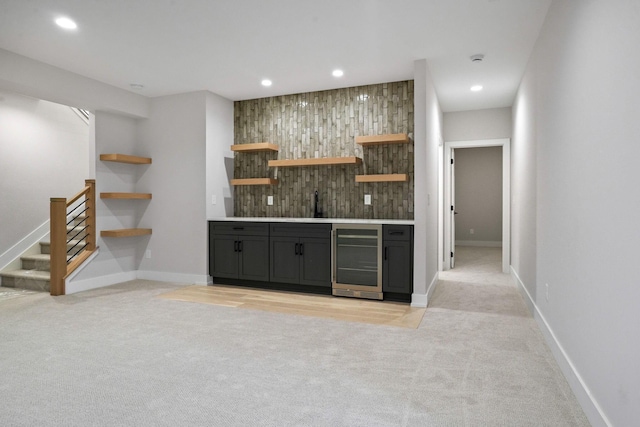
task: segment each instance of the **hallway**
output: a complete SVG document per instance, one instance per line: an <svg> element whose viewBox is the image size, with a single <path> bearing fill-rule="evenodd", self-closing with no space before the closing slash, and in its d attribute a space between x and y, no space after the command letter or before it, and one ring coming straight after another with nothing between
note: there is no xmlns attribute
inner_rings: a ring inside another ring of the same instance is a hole
<svg viewBox="0 0 640 427"><path fill-rule="evenodd" d="M589 426L588 422L552 355L510 276L501 272L501 248L457 246L456 251L456 269L440 272L440 280L434 292L421 327L427 329L434 340L439 337L437 353L431 361L431 368L437 372L436 377L448 377L448 393L457 392L464 403L456 409L460 412L456 419L465 421L463 425L502 425Z"/></svg>

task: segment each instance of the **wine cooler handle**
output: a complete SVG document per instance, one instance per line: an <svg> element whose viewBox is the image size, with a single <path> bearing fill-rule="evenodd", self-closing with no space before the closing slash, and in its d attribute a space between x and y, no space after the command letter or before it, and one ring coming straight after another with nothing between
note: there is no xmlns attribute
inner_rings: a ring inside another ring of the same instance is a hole
<svg viewBox="0 0 640 427"><path fill-rule="evenodd" d="M332 283L336 283L336 272L335 274L336 266L336 251L337 249L335 243L336 237L336 230L332 230L331 233L331 273Z"/></svg>

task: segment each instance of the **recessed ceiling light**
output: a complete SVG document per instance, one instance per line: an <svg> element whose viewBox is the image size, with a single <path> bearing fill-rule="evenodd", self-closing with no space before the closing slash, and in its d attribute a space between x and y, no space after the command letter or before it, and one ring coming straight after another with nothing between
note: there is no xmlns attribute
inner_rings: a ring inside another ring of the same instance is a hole
<svg viewBox="0 0 640 427"><path fill-rule="evenodd" d="M272 85L272 81L268 79L265 79L261 81L261 83L262 85L267 87Z"/></svg>
<svg viewBox="0 0 640 427"><path fill-rule="evenodd" d="M480 91L484 88L483 87L482 85L475 85L471 87L470 90L475 92Z"/></svg>
<svg viewBox="0 0 640 427"><path fill-rule="evenodd" d="M67 17L60 17L55 20L56 24L61 27L65 29L72 30L77 29L77 25L74 21Z"/></svg>
<svg viewBox="0 0 640 427"><path fill-rule="evenodd" d="M131 82L130 87L135 90L140 90L144 88L144 85L136 83L132 83Z"/></svg>
<svg viewBox="0 0 640 427"><path fill-rule="evenodd" d="M338 69L337 69L333 71L332 74L335 77L339 77L343 76L344 72L342 70Z"/></svg>

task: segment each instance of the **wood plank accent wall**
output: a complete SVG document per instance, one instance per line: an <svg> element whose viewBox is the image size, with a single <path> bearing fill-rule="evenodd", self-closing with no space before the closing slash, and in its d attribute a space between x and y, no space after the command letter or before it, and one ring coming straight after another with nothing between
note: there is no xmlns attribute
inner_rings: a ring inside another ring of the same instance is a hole
<svg viewBox="0 0 640 427"><path fill-rule="evenodd" d="M407 133L413 139L414 119L414 83L405 81L234 102L234 144L249 144L266 141L279 146L280 152L235 153L234 178L278 178L278 184L273 186L243 186L234 188L234 215L241 217L313 217L313 193L318 190L323 216L335 218L390 219L414 219L414 144L395 144L365 147L356 144L355 136ZM314 166L291 168L268 168L268 160L298 159L355 156L363 159L363 165ZM401 173L409 175L407 182L385 182L355 183L355 175ZM372 205L364 206L364 194L372 194ZM274 204L267 207L267 198L271 194L274 198Z"/></svg>

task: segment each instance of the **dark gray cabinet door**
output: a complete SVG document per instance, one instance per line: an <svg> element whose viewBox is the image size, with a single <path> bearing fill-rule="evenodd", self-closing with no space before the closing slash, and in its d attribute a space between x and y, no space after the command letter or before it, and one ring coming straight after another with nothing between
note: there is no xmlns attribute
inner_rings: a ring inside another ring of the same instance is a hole
<svg viewBox="0 0 640 427"><path fill-rule="evenodd" d="M330 239L316 238L300 238L300 244L299 248L300 256L300 276L299 283L306 285L331 287L331 248Z"/></svg>
<svg viewBox="0 0 640 427"><path fill-rule="evenodd" d="M229 278L237 278L239 269L239 259L237 249L237 236L229 235L219 235L211 234L210 254L210 270L209 274L214 277Z"/></svg>
<svg viewBox="0 0 640 427"><path fill-rule="evenodd" d="M299 280L300 261L299 258L299 239L295 237L272 237L270 242L271 250L271 255L270 276L272 281L276 282L297 284Z"/></svg>
<svg viewBox="0 0 640 427"><path fill-rule="evenodd" d="M413 285L412 280L412 266L411 245L411 241L391 241L387 240L384 244L383 261L383 292L405 293L403 294L411 293Z"/></svg>
<svg viewBox="0 0 640 427"><path fill-rule="evenodd" d="M239 245L238 250L239 261L238 278L246 280L269 281L269 240L268 236L238 236Z"/></svg>

